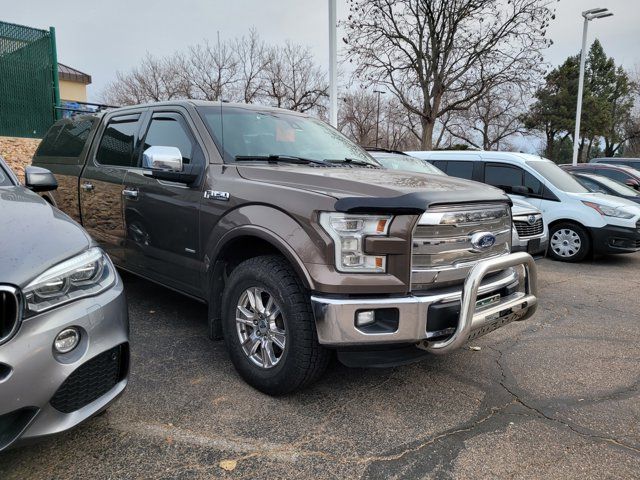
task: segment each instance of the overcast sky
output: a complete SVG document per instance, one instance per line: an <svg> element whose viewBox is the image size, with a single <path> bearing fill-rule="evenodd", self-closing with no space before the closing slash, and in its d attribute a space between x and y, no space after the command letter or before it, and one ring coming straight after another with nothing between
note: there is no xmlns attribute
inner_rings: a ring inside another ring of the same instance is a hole
<svg viewBox="0 0 640 480"><path fill-rule="evenodd" d="M56 26L59 61L92 75L94 84L89 88L89 98L94 101L107 83L113 79L117 70L128 71L147 51L159 56L171 53L207 39L215 42L217 30L223 39L244 35L254 25L263 39L270 43L283 42L288 39L311 47L320 63L327 66L327 0L106 0L102 1L72 0L25 0L18 2L6 2L0 12L0 20L41 28ZM561 0L557 5L557 16L548 33L556 44L544 53L548 61L555 65L580 49L582 26L581 11L604 5L616 14L612 17L590 22L589 40L599 37L607 53L628 68L640 65L640 49L638 43L640 32L640 6L636 0ZM347 15L346 0L337 0L339 19Z"/></svg>

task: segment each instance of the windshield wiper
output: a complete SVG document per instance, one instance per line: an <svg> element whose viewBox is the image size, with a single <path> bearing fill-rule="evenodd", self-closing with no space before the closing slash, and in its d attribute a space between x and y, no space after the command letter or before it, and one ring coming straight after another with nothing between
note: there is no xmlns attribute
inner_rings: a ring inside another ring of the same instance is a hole
<svg viewBox="0 0 640 480"><path fill-rule="evenodd" d="M380 168L378 165L373 163L348 157L343 159L327 160L325 161L335 164L344 164L362 166L372 168Z"/></svg>
<svg viewBox="0 0 640 480"><path fill-rule="evenodd" d="M332 164L326 161L307 158L290 155L239 155L234 157L236 161L266 161L270 163L280 163L303 164L316 164L326 166L333 166Z"/></svg>

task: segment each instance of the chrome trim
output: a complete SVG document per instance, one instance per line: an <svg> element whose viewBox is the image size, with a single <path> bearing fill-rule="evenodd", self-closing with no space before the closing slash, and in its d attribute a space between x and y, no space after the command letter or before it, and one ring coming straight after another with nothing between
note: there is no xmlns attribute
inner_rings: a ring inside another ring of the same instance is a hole
<svg viewBox="0 0 640 480"><path fill-rule="evenodd" d="M15 308L16 316L13 321L14 323L8 334L0 338L0 345L1 345L7 342L16 334L20 327L23 316L23 307L22 296L19 290L13 286L5 285L0 285L0 293L8 293L13 300L13 308ZM1 304L0 307L5 308Z"/></svg>
<svg viewBox="0 0 640 480"><path fill-rule="evenodd" d="M500 323L505 317L513 316L509 321L529 318L535 311L537 300L536 268L532 257L525 253L516 253L501 257L480 261L471 270L462 288L458 286L423 295L413 295L391 298L329 298L317 296L311 297L319 342L324 345L338 346L401 343L417 343L420 347L435 353L446 353L456 349L466 342L470 335L490 327L496 323L491 317L509 309L509 314L497 318ZM457 301L462 301L462 308L457 327L453 335L444 341L428 342L427 319L429 306L439 302ZM396 332L374 333L365 333L355 328L355 315L357 311L377 308L396 308L399 312L399 324ZM475 303L479 295L495 291L512 284L520 278L512 267L525 266L524 292L518 292L501 299L500 303L475 311ZM485 280L486 275L500 271L506 271L497 279ZM468 304L472 306L470 315Z"/></svg>

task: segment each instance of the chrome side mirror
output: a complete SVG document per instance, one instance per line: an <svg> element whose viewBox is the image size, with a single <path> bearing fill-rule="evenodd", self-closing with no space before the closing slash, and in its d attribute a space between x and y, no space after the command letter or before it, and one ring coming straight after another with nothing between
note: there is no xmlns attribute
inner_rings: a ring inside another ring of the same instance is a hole
<svg viewBox="0 0 640 480"><path fill-rule="evenodd" d="M29 189L35 192L40 192L49 191L57 189L58 184L56 179L52 172L44 168L33 166L27 166L25 169L25 186Z"/></svg>
<svg viewBox="0 0 640 480"><path fill-rule="evenodd" d="M143 152L143 168L173 172L182 172L183 168L182 155L180 151L177 147L165 146L151 146Z"/></svg>

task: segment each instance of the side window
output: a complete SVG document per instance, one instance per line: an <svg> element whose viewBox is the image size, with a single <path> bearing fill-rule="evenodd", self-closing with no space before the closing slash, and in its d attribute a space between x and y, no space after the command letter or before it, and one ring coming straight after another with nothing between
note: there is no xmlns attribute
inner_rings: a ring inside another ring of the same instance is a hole
<svg viewBox="0 0 640 480"><path fill-rule="evenodd" d="M470 161L448 161L446 173L451 176L471 180L473 177L473 169L474 163Z"/></svg>
<svg viewBox="0 0 640 480"><path fill-rule="evenodd" d="M446 173L447 167L447 163L449 162L442 160L436 160L431 162L433 165L441 170Z"/></svg>
<svg viewBox="0 0 640 480"><path fill-rule="evenodd" d="M519 186L523 186L523 170L517 167L507 165L486 163L485 168L485 183L504 189L507 187Z"/></svg>
<svg viewBox="0 0 640 480"><path fill-rule="evenodd" d="M626 182L629 177L629 175L624 172L623 172L616 170L606 169L602 169L598 171L598 174L621 182L623 183Z"/></svg>
<svg viewBox="0 0 640 480"><path fill-rule="evenodd" d="M96 159L100 164L116 166L129 167L134 165L134 149L136 148L138 127L139 129L138 117L127 116L127 117L111 119L103 133L96 155Z"/></svg>
<svg viewBox="0 0 640 480"><path fill-rule="evenodd" d="M531 193L537 196L541 196L543 193L543 184L535 177L529 172L525 171L524 174L524 186L529 188Z"/></svg>
<svg viewBox="0 0 640 480"><path fill-rule="evenodd" d="M152 146L166 146L177 147L180 151L183 157L183 164L188 164L201 159L201 156L196 154L199 148L189 132L187 127L183 120L176 114L166 115L156 114L152 119L146 134L144 142L143 151Z"/></svg>
<svg viewBox="0 0 640 480"><path fill-rule="evenodd" d="M96 117L81 116L64 120L55 125L48 131L36 153L36 156L63 157L78 157L81 153L88 139L91 130L96 120Z"/></svg>

